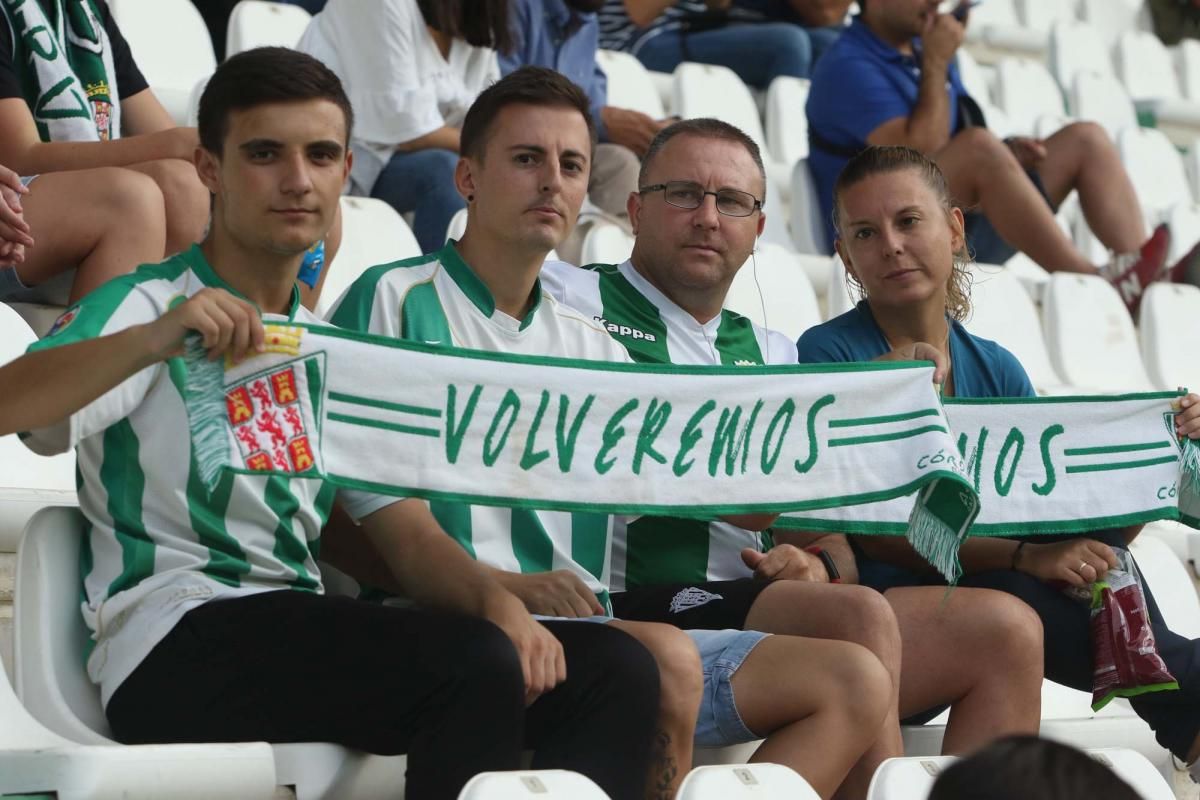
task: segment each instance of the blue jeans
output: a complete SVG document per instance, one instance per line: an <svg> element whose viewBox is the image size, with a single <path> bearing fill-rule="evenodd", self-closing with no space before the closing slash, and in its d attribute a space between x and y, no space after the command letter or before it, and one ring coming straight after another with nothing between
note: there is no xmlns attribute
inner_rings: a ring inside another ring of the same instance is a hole
<svg viewBox="0 0 1200 800"><path fill-rule="evenodd" d="M454 182L454 172L458 159L458 154L446 149L427 149L411 152L395 152L382 171L371 190L371 196L385 201L401 213L414 211L413 231L422 251L426 253L438 250L445 244L447 228L454 215L465 206L465 201L457 192Z"/></svg>
<svg viewBox="0 0 1200 800"><path fill-rule="evenodd" d="M808 30L788 22L767 22L765 23L731 24L707 30L690 32L668 31L648 39L634 54L650 70L670 73L682 62L687 61L718 65L730 68L747 84L765 90L774 78L781 76L810 78L813 52Z"/></svg>

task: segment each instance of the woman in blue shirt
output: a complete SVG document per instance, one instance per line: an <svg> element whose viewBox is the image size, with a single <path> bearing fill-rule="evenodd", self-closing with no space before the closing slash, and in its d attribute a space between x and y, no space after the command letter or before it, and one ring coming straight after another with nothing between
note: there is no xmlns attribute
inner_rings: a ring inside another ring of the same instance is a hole
<svg viewBox="0 0 1200 800"><path fill-rule="evenodd" d="M851 279L864 297L854 309L806 332L797 343L800 363L915 358L934 361L944 394L968 397L1009 397L1035 394L1019 361L1000 345L968 333L961 323L969 309L969 287L962 212L951 203L945 178L935 164L916 151L902 147L874 147L851 159L839 177L834 189L834 222L838 235L836 246ZM1044 625L1045 677L1076 689L1092 690L1088 609L1046 583L1055 580L1081 586L1095 581L1117 564L1112 547L1123 547L1137 534L1137 528L1093 532L1087 536L1036 536L1026 542L996 538L969 538L960 549L964 587L997 589L1018 596L1036 610ZM1190 764L1200 755L1200 643L1169 632L1147 586L1147 602L1160 653L1180 684L1180 691L1148 694L1131 700L1134 710L1154 728L1159 743ZM850 537L857 555L860 581L880 590L939 583L940 579L902 537ZM1200 397L1187 395L1177 418L1177 433L1200 439Z"/></svg>

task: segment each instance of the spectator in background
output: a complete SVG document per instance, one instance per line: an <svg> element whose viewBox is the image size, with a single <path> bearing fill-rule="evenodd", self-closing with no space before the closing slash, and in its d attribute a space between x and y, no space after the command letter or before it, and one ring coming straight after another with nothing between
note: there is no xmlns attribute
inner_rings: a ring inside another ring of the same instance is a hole
<svg viewBox="0 0 1200 800"><path fill-rule="evenodd" d="M595 12L603 5L604 0L513 0L513 50L498 55L501 72L507 75L522 66L541 66L559 71L585 91L600 141L594 151L589 187L589 197L594 205L609 215L627 221L626 204L630 193L636 191L640 157L644 155L653 137L670 120L656 120L638 111L610 106L607 102L607 78L596 62L598 26ZM580 242L570 238L558 247L559 256L576 264Z"/></svg>
<svg viewBox="0 0 1200 800"><path fill-rule="evenodd" d="M979 262L1002 264L1020 249L1046 269L1105 275L1120 291L1133 312L1146 285L1162 276L1170 236L1164 225L1148 236L1136 195L1115 147L1102 127L1090 122L1071 123L1044 140L1016 136L1004 143L972 117L975 106L962 85L954 59L964 35L964 24L952 14L938 14L938 0L868 0L848 30L831 48L815 72L807 106L811 148L810 160L824 219L831 225L833 183L848 159L868 145L906 145L933 158L948 178L952 196L966 208L968 245ZM1073 189L1078 191L1087 223L1113 255L1111 262L1099 268L1078 250L1054 220L1054 211Z"/></svg>
<svg viewBox="0 0 1200 800"><path fill-rule="evenodd" d="M1140 795L1109 768L1086 753L1068 745L1032 736L1015 736L999 740L969 757L947 767L937 778L927 800L1008 800L1019 797L1028 800L1139 800Z"/></svg>
<svg viewBox="0 0 1200 800"><path fill-rule="evenodd" d="M4 25L0 25L0 161L23 176L38 176L27 211L33 235L54 227L55 237L46 236L6 278L10 297L56 303L71 302L110 277L184 249L201 236L208 219L208 197L191 162L198 142L195 129L176 127L146 83L104 0L46 0L14 6L3 4ZM79 264L71 289L65 279L48 286L44 281Z"/></svg>
<svg viewBox="0 0 1200 800"><path fill-rule="evenodd" d="M500 76L494 48L506 52L510 41L507 0L381 0L368 12L356 0L331 0L309 26L297 48L325 62L339 75L346 87L358 119L352 144L355 156L351 179L351 191L385 200L399 212L414 212L413 230L424 252L431 252L443 246L450 220L466 205L454 187L453 173L458 160L460 128L465 112L480 91Z"/></svg>
<svg viewBox="0 0 1200 800"><path fill-rule="evenodd" d="M836 38L837 30L827 28L826 18L843 16L850 0L787 0L664 0L606 0L599 14L601 48L626 51L636 55L649 70L671 73L680 62L689 61L725 66L735 71L745 83L764 90L778 76L808 78L817 56ZM815 10L827 5L843 6L839 16L832 10L818 14ZM806 27L805 19L821 22L817 27Z"/></svg>

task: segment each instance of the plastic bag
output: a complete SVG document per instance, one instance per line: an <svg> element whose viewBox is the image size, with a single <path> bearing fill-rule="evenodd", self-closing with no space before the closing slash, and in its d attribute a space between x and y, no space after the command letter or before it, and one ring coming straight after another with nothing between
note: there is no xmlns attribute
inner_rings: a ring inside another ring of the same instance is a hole
<svg viewBox="0 0 1200 800"><path fill-rule="evenodd" d="M1105 578L1092 584L1091 617L1091 632L1093 675L1093 710L1098 711L1116 697L1130 697L1152 692L1178 689L1178 684L1159 655L1151 627L1139 573L1127 549L1113 548L1120 566L1108 571Z"/></svg>

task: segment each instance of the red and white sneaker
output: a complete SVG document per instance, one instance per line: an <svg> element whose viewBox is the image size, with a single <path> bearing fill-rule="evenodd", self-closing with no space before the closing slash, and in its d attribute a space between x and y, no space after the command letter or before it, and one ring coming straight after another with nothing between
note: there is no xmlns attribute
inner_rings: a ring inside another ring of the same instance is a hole
<svg viewBox="0 0 1200 800"><path fill-rule="evenodd" d="M1167 224L1160 224L1154 231L1151 236L1136 253L1122 254L1115 256L1104 274L1119 292L1131 315L1135 315L1145 289L1155 280L1163 277L1170 240L1170 233Z"/></svg>

